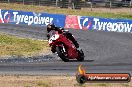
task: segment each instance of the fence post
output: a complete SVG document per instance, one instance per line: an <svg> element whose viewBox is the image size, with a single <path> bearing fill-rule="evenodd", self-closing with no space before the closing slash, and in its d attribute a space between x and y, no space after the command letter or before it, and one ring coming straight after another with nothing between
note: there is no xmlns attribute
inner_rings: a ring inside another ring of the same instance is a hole
<svg viewBox="0 0 132 87"><path fill-rule="evenodd" d="M130 13L131 11L132 0L130 2Z"/></svg>
<svg viewBox="0 0 132 87"><path fill-rule="evenodd" d="M110 10L111 12L112 2L112 1L110 0Z"/></svg>
<svg viewBox="0 0 132 87"><path fill-rule="evenodd" d="M10 3L10 0L8 0L8 3Z"/></svg>
<svg viewBox="0 0 132 87"><path fill-rule="evenodd" d="M93 6L92 1L90 5L91 11L92 11Z"/></svg>
<svg viewBox="0 0 132 87"><path fill-rule="evenodd" d="M75 9L75 5L72 1L72 9Z"/></svg>
<svg viewBox="0 0 132 87"><path fill-rule="evenodd" d="M24 0L23 1L23 6L24 4Z"/></svg>
<svg viewBox="0 0 132 87"><path fill-rule="evenodd" d="M40 7L40 0L39 0L38 4Z"/></svg>
<svg viewBox="0 0 132 87"><path fill-rule="evenodd" d="M56 7L58 7L58 0L56 0Z"/></svg>

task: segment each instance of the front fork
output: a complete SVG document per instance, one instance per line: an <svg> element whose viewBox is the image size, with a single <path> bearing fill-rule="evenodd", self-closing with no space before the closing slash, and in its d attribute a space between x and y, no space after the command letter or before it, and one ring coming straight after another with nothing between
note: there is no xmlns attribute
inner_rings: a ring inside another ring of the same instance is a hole
<svg viewBox="0 0 132 87"><path fill-rule="evenodd" d="M56 51L56 47L58 46L62 47L63 52L66 53L66 49L64 45L62 44L60 44L56 46L51 46L51 50L54 54Z"/></svg>
<svg viewBox="0 0 132 87"><path fill-rule="evenodd" d="M66 52L66 50L63 44L62 43L62 47L65 54Z"/></svg>

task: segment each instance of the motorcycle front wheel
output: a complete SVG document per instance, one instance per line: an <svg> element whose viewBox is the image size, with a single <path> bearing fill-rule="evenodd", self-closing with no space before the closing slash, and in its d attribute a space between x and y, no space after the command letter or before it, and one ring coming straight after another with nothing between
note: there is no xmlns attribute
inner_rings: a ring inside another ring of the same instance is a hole
<svg viewBox="0 0 132 87"><path fill-rule="evenodd" d="M63 49L63 47L59 46L57 46L56 49L56 51L58 55L64 62L68 62L69 60L69 59L66 55L66 54Z"/></svg>
<svg viewBox="0 0 132 87"><path fill-rule="evenodd" d="M84 52L81 50L83 49L79 50L78 51L78 55L79 55L77 59L79 61L84 61Z"/></svg>

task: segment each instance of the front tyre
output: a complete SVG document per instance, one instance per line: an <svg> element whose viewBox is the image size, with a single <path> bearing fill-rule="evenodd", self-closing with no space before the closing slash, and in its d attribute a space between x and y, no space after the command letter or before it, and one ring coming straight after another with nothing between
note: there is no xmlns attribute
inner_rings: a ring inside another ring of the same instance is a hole
<svg viewBox="0 0 132 87"><path fill-rule="evenodd" d="M56 49L56 51L58 55L64 62L68 62L69 61L68 56L67 58L65 51L64 53L63 47L59 46L57 46Z"/></svg>
<svg viewBox="0 0 132 87"><path fill-rule="evenodd" d="M77 60L80 61L84 61L84 52L81 50L83 49L79 50L78 51L78 56Z"/></svg>

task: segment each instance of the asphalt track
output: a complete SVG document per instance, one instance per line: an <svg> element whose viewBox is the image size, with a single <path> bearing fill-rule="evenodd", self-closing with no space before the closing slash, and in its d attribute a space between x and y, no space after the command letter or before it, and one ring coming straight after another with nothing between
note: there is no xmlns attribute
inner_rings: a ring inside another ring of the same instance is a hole
<svg viewBox="0 0 132 87"><path fill-rule="evenodd" d="M77 68L81 63L89 74L90 72L97 73L128 73L132 74L132 34L130 33L119 33L113 32L95 31L97 30L92 31L80 30L75 30L71 29L68 31L72 32L75 37L79 43L85 54L85 61L83 62L78 62L75 60L73 60L69 62L64 62L59 59L55 54L50 54L50 53L45 55L35 56L27 58L21 57L12 57L8 58L0 59L0 74L20 74L39 75L73 75L77 72ZM0 25L0 32L3 33L9 34L24 38L28 38L44 40L46 39L46 29L43 27L29 26L21 25L1 24Z"/></svg>

